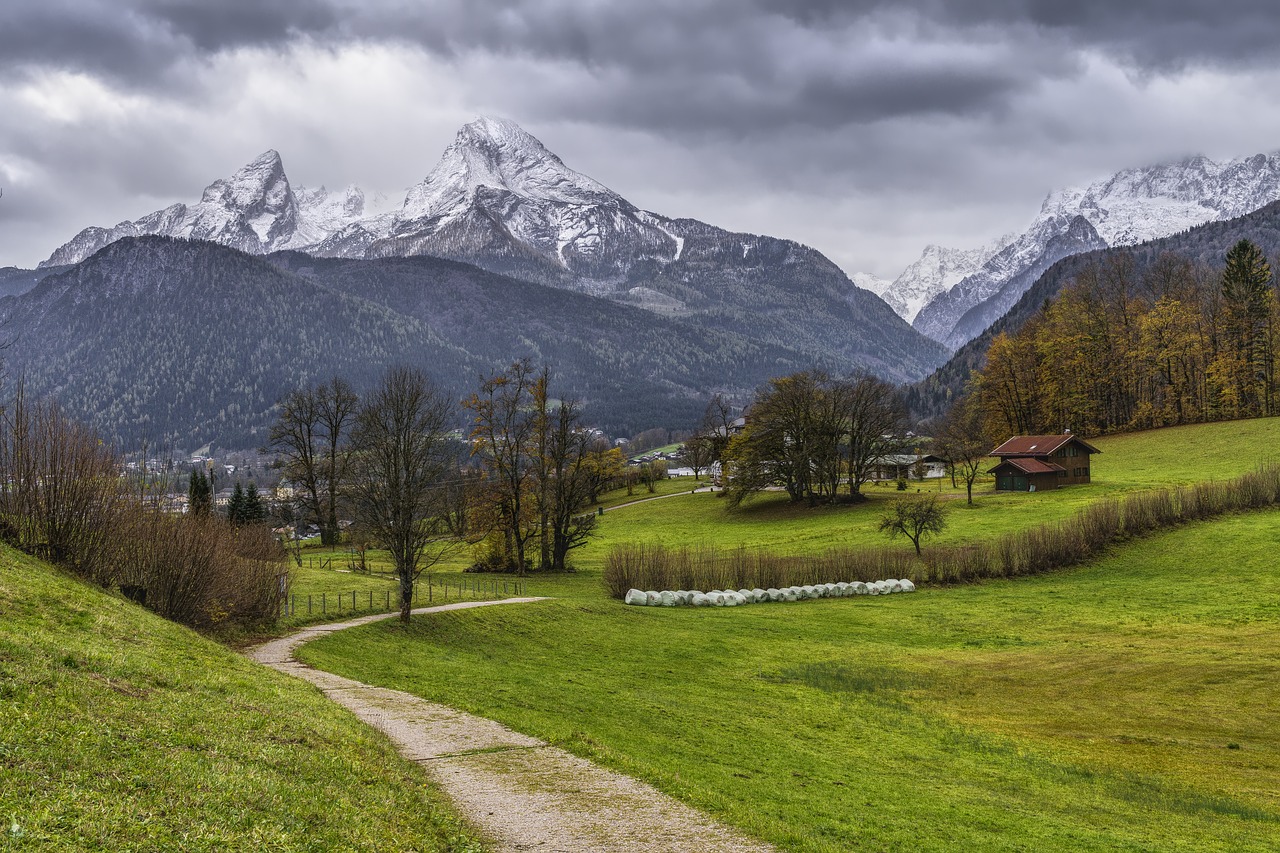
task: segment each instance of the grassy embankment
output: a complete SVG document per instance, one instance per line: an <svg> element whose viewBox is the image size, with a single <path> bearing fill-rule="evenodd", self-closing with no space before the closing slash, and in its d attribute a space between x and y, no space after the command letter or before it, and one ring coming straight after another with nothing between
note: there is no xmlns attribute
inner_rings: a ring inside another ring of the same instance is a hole
<svg viewBox="0 0 1280 853"><path fill-rule="evenodd" d="M82 583L49 566L0 545L0 849L27 850L480 850L475 834L461 825L419 768L398 756L391 744L305 684L251 663L216 643Z"/></svg>
<svg viewBox="0 0 1280 853"><path fill-rule="evenodd" d="M1280 845L1280 652L1273 640L1280 623L1280 573L1273 564L1280 533L1274 511L1193 525L1132 543L1090 566L1053 575L870 599L846 599L731 609L627 608L603 598L596 569L609 542L631 538L757 543L794 553L828 544L875 540L872 506L815 511L786 507L771 498L730 514L711 496L677 497L606 514L601 540L584 553L578 577L534 581L532 591L568 597L517 609L449 614L418 621L409 630L386 624L333 635L302 650L306 660L352 677L403 689L496 719L638 776L763 838L795 850L1273 850ZM1095 485L1033 495L983 496L977 509L955 511L950 537L972 536L1065 516L1087 500L1128 490L1237 475L1262 461L1280 430L1279 420L1162 431L1102 440Z"/></svg>

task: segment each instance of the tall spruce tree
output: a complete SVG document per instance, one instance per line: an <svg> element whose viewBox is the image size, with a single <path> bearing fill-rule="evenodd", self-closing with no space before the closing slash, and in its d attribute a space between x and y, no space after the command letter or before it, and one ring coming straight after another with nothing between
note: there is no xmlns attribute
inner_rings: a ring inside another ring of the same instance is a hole
<svg viewBox="0 0 1280 853"><path fill-rule="evenodd" d="M193 515L207 515L212 507L212 488L209 480L202 469L197 469L192 472L189 479L188 502L188 512Z"/></svg>
<svg viewBox="0 0 1280 853"><path fill-rule="evenodd" d="M247 525L252 524L259 524L265 521L267 515L265 506L254 482L250 480L244 492L242 508L242 523Z"/></svg>
<svg viewBox="0 0 1280 853"><path fill-rule="evenodd" d="M1238 415L1272 414L1274 395L1274 338L1272 272L1262 250L1248 239L1242 239L1227 252L1222 277L1222 293L1224 301L1228 349Z"/></svg>
<svg viewBox="0 0 1280 853"><path fill-rule="evenodd" d="M245 523L244 516L245 495L243 487L240 481L236 481L233 489L233 493L228 502L226 512L228 522L237 526Z"/></svg>

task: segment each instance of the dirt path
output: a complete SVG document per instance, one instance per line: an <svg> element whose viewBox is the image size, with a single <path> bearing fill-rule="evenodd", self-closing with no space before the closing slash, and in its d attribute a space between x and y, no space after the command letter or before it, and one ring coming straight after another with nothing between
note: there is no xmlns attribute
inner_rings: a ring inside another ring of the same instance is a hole
<svg viewBox="0 0 1280 853"><path fill-rule="evenodd" d="M744 837L644 783L604 769L542 741L512 731L499 724L400 692L368 685L300 664L292 655L300 645L329 633L395 616L380 614L308 628L248 651L251 658L280 671L312 682L330 698L391 738L403 756L421 764L451 798L458 810L495 841L497 850L572 853L591 851L770 851L774 848ZM475 607L527 603L539 598L517 598L497 601L457 603L413 610L416 615Z"/></svg>
<svg viewBox="0 0 1280 853"><path fill-rule="evenodd" d="M686 491L674 492L663 495L657 495L650 497L638 499L614 505L605 509L605 513L611 512L623 508L658 500L698 493L713 493L717 491L716 487L709 486L705 487L699 487Z"/></svg>

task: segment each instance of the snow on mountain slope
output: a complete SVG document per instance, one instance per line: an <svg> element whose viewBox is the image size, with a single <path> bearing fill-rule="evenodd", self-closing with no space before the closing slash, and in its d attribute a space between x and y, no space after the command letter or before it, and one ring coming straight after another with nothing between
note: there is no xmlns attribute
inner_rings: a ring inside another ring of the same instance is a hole
<svg viewBox="0 0 1280 853"><path fill-rule="evenodd" d="M642 211L602 184L565 166L559 157L512 121L485 117L464 126L427 178L409 190L401 209L390 215L362 223L315 247L315 253L347 256L360 251L371 257L427 254L467 261L543 281L550 280L592 293L599 288L597 282L618 281L634 263L645 258L669 261L680 256L684 242L664 217Z"/></svg>
<svg viewBox="0 0 1280 853"><path fill-rule="evenodd" d="M928 245L919 259L911 264L893 281L874 279L882 283L876 292L907 322L911 322L923 307L941 293L949 290L966 277L976 272L993 256L1003 249L1014 239L1013 235L1005 235L978 249L966 250ZM857 274L852 279L861 286L858 278L866 274Z"/></svg>
<svg viewBox="0 0 1280 853"><path fill-rule="evenodd" d="M954 348L982 333L974 318L998 316L1015 302L1034 281L1027 273L1034 268L1045 268L1064 255L1093 248L1132 244L1166 236L1206 222L1234 218L1280 199L1280 152L1221 162L1198 156L1178 162L1125 170L1083 188L1066 189L1050 194L1030 227L953 287L936 295L919 311L912 323L917 330ZM994 298L999 303L974 311L980 305ZM1082 228L1076 217L1082 217L1092 229Z"/></svg>
<svg viewBox="0 0 1280 853"><path fill-rule="evenodd" d="M154 235L210 240L253 254L308 246L365 215L365 193L353 186L340 194L331 194L325 189L292 188L286 175L279 153L269 149L230 177L217 180L205 189L199 202L191 205L176 204L132 222L123 222L111 228L88 227L55 251L40 267L77 263L110 243L127 236Z"/></svg>

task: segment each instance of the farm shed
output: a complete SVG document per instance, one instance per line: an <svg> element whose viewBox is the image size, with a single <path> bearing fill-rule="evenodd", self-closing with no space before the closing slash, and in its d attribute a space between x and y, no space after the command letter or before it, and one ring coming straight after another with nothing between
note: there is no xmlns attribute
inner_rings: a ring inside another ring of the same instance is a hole
<svg viewBox="0 0 1280 853"><path fill-rule="evenodd" d="M996 490L1038 491L1057 488L1062 485L1089 483L1091 479L1090 456L1101 451L1069 432L1059 435L1015 436L994 449L990 455L1002 459L990 472L996 476Z"/></svg>

